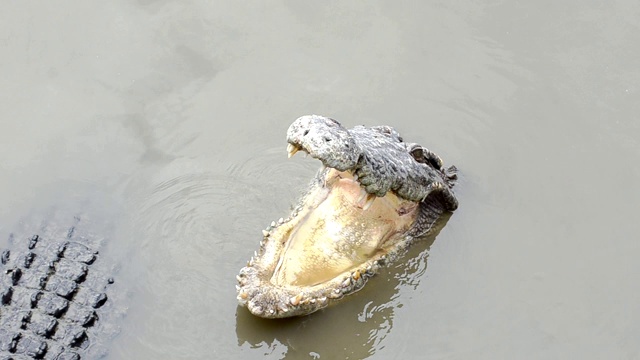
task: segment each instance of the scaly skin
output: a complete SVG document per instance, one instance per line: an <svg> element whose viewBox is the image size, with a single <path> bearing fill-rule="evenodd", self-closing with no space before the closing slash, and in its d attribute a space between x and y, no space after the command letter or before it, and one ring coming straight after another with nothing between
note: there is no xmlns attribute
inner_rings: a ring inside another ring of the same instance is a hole
<svg viewBox="0 0 640 360"><path fill-rule="evenodd" d="M434 153L417 144L405 143L398 132L387 126L368 127L358 126L348 130L335 120L315 115L299 117L289 128L287 134L289 157L301 149L324 164L312 182L307 192L289 218L273 222L263 233L260 249L238 275L238 301L255 315L267 318L277 318L308 314L318 310L341 298L358 290L385 264L393 259L417 238L427 233L443 212L456 210L458 203L452 190L456 177L456 167L444 168L442 160Z"/></svg>
<svg viewBox="0 0 640 360"><path fill-rule="evenodd" d="M110 297L112 280L107 263L98 252L103 241L102 237L91 232L100 229L87 220L78 217L68 219L64 216L60 219L52 213L44 222L29 220L23 222L25 230L10 234L10 248L1 252L0 265L0 359L94 359L103 357L107 351L105 345L117 331L117 320L121 310Z"/></svg>

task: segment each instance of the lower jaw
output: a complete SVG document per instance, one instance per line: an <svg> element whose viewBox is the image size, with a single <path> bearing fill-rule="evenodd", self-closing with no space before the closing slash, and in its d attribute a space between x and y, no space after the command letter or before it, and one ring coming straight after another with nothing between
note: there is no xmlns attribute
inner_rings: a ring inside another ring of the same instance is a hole
<svg viewBox="0 0 640 360"><path fill-rule="evenodd" d="M247 307L253 315L266 318L280 318L310 314L325 307L338 300L361 289L371 277L377 273L382 266L393 260L400 250L407 248L413 239L411 236L398 234L396 242L391 246L374 254L364 262L360 263L328 280L312 285L298 285L279 282L275 284L273 280L274 273L286 244L282 239L286 239L298 222L298 218L309 198L307 196L289 218L273 222L263 233L264 237L260 243L260 248L238 275L237 298L240 304ZM310 189L309 194L319 191L326 190L323 183L330 180L321 180ZM333 169L327 169L324 174L330 174Z"/></svg>
<svg viewBox="0 0 640 360"><path fill-rule="evenodd" d="M287 284L275 285L270 281L274 268L269 266L269 261L264 261L259 255L242 268L237 278L237 298L241 306L246 306L253 315L265 318L281 318L311 314L363 288L369 279L379 272L380 268L395 258L399 249L405 249L413 239L408 236L401 242L397 244L397 248L385 254L376 255L364 263L325 282L311 286L302 286Z"/></svg>

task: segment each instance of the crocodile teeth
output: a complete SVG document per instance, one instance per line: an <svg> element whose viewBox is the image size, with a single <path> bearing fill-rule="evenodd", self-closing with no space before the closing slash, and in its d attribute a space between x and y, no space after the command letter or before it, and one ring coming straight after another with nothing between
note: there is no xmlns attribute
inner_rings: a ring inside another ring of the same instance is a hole
<svg viewBox="0 0 640 360"><path fill-rule="evenodd" d="M289 310L287 306L283 303L279 303L281 304L278 304L277 309L279 312L288 312Z"/></svg>
<svg viewBox="0 0 640 360"><path fill-rule="evenodd" d="M373 203L376 198L376 194L371 194L362 189L361 194L358 200L358 205L365 211L369 209Z"/></svg>
<svg viewBox="0 0 640 360"><path fill-rule="evenodd" d="M297 146L292 144L288 144L287 147L288 158L290 158L301 149Z"/></svg>
<svg viewBox="0 0 640 360"><path fill-rule="evenodd" d="M360 195L357 202L358 202L358 204L362 203L365 198L366 198L368 194L364 188L361 188L360 191Z"/></svg>
<svg viewBox="0 0 640 360"><path fill-rule="evenodd" d="M358 280L360 278L360 274L361 275L359 270L356 270L353 275L352 275L355 280Z"/></svg>
<svg viewBox="0 0 640 360"><path fill-rule="evenodd" d="M369 194L363 207L364 212L365 211L369 209L372 205L375 199L376 199L376 195L373 194Z"/></svg>
<svg viewBox="0 0 640 360"><path fill-rule="evenodd" d="M295 296L290 298L290 302L293 306L297 306L300 302L302 298L302 293L299 294Z"/></svg>

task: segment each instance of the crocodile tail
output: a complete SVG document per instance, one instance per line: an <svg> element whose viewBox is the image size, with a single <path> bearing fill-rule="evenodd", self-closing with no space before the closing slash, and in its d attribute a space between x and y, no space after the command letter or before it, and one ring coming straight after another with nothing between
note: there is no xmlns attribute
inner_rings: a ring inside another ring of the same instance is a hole
<svg viewBox="0 0 640 360"><path fill-rule="evenodd" d="M458 169L453 165L445 169L444 170L445 180L449 188L453 188L455 185L458 177L457 175Z"/></svg>

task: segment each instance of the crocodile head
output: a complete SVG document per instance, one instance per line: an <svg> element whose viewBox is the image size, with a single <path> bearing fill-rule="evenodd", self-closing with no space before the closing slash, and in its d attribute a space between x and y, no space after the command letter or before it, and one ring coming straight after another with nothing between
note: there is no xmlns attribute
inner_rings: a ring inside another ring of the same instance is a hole
<svg viewBox="0 0 640 360"><path fill-rule="evenodd" d="M457 201L451 189L456 179L455 166L445 169L439 157L424 147L403 141L397 131L387 126L369 127L358 126L349 130L333 119L315 115L299 117L288 129L287 136L289 158L299 150L322 162L322 167L289 217L272 222L263 232L260 248L238 275L238 301L255 315L267 318L277 318L308 314L318 310L337 300L362 288L368 279L416 238L428 232L442 213L457 209Z"/></svg>

